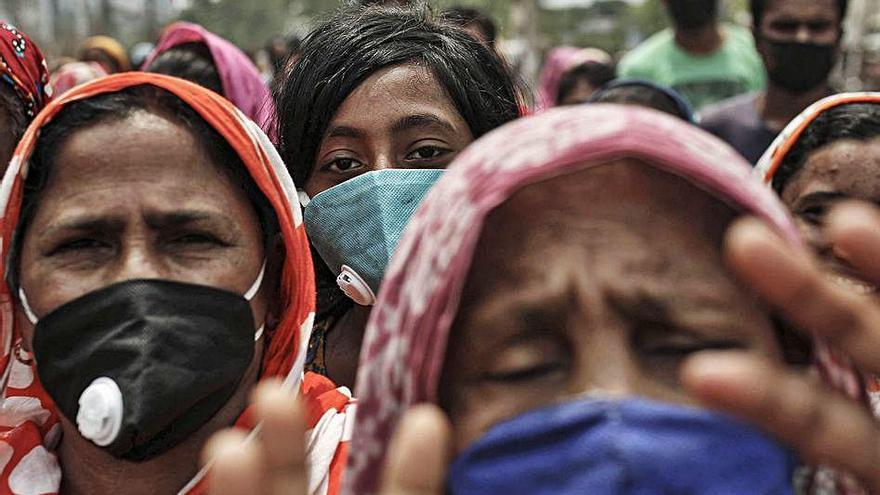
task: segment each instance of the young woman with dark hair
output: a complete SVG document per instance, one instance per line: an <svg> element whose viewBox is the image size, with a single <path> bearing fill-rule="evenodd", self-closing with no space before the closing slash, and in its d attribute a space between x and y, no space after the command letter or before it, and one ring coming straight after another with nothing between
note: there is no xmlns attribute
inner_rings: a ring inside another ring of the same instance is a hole
<svg viewBox="0 0 880 495"><path fill-rule="evenodd" d="M381 277L403 225L439 172L429 173L419 169L443 169L474 139L519 116L521 94L516 79L499 56L456 26L433 18L428 8L371 6L339 11L304 40L302 56L278 84L276 99L279 118L280 151L295 181L310 198L327 191L306 208L306 224L311 239L325 263L318 261L318 316L309 358L313 369L326 374L341 385L352 386L363 329ZM354 278L355 282L339 279L344 284L360 286L356 305L346 299L337 287L336 276ZM333 198L357 193L375 208ZM368 172L378 172L346 186L350 191L333 188ZM369 258L368 268L357 264L359 258ZM394 212L390 221L378 212ZM395 183L394 195L389 193L389 180ZM359 232L363 226L376 226L372 230ZM359 273L342 273L347 266ZM331 230L329 224L345 224Z"/></svg>

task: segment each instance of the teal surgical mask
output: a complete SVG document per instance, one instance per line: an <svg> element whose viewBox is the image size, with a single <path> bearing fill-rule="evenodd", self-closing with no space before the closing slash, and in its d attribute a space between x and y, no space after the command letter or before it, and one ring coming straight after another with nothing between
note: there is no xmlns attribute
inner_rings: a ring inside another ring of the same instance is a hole
<svg viewBox="0 0 880 495"><path fill-rule="evenodd" d="M444 171L429 169L387 169L363 174L319 193L304 205L304 219L307 233L314 247L328 267L337 275L337 282L344 293L356 303L363 306L374 305L386 268L406 225L428 191L437 181Z"/></svg>

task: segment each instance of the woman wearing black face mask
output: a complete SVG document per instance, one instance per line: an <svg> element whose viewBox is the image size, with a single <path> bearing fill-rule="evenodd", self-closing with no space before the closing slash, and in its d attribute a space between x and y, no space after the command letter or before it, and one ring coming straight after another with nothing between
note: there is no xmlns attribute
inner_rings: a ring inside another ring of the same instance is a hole
<svg viewBox="0 0 880 495"><path fill-rule="evenodd" d="M248 395L259 378L279 377L311 402L318 419L340 419L348 398L315 375L302 373L314 307L311 259L292 180L265 134L223 98L192 83L162 75L133 72L101 79L73 90L41 112L26 133L11 164L2 196L4 270L8 277L0 286L3 348L4 408L0 409L0 449L10 453L0 486L2 493L137 494L201 494L199 452L211 433L234 424L247 429L254 427L245 411ZM333 459L342 434L316 428L307 440L318 459ZM313 462L317 494L326 493L331 462Z"/></svg>
<svg viewBox="0 0 880 495"><path fill-rule="evenodd" d="M779 132L808 105L832 93L829 83L829 76L837 60L842 33L842 23L847 11L848 0L752 0L751 7L754 21L753 32L758 50L768 74L767 90L734 98L704 111L700 123L706 129L729 143L754 165Z"/></svg>

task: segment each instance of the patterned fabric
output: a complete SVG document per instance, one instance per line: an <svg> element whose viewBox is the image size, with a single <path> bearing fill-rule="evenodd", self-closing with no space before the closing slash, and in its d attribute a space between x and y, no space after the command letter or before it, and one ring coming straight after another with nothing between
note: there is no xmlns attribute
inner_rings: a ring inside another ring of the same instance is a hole
<svg viewBox="0 0 880 495"><path fill-rule="evenodd" d="M51 104L38 115L22 139L0 187L0 211L3 215L0 259L5 264L21 211L24 184L28 169L28 161L34 150L40 130L70 103L144 84L152 85L175 94L196 111L229 142L275 211L284 241L285 259L281 274L279 298L283 312L281 322L268 334L262 367L262 377L281 376L295 390L300 390L311 414L307 442L309 459L315 459L314 466L322 466L324 472L313 471L314 495L332 493L332 476L340 470L346 450L339 445L345 437L346 410L352 401L347 390L337 389L323 377L303 373L306 348L314 316L314 283L311 258L295 187L282 161L264 133L222 97L189 82L157 74L130 72L100 79L73 89ZM17 302L4 280L0 282L0 366L5 399L0 404L0 494L38 493L57 494L62 474L53 450L59 441L58 412L36 379L32 363L18 353L21 336L15 314ZM186 494L201 493L202 472L180 492ZM252 426L247 410L237 424L245 428ZM323 422L338 426L333 428L323 426Z"/></svg>
<svg viewBox="0 0 880 495"><path fill-rule="evenodd" d="M536 97L536 106L535 111L539 112L556 106L560 82L565 73L581 64L592 62L610 65L614 62L608 53L596 48L579 48L567 46L553 48L547 55L539 77L538 90Z"/></svg>
<svg viewBox="0 0 880 495"><path fill-rule="evenodd" d="M751 167L732 149L709 134L674 117L631 106L590 105L552 110L508 125L484 137L462 153L425 200L408 227L393 258L366 332L358 376L359 407L347 481L347 493L364 494L376 492L377 475L392 433L402 414L413 404L436 401L450 326L455 316L478 238L487 215L520 188L560 174L575 172L625 157L637 158L654 167L682 177L724 201L764 220L792 244L801 245L796 229L779 199L750 176Z"/></svg>
<svg viewBox="0 0 880 495"><path fill-rule="evenodd" d="M218 71L225 96L237 106L248 117L259 124L261 128L273 137L275 112L274 103L268 88L255 65L246 54L233 44L198 25L181 21L173 24L165 30L156 47L143 64L143 70L147 70L154 60L162 53L176 46L187 43L202 43L208 47Z"/></svg>
<svg viewBox="0 0 880 495"><path fill-rule="evenodd" d="M24 104L27 116L32 119L51 99L52 91L49 82L49 75L45 59L37 46L23 33L13 26L5 22L0 22L0 73L4 82L11 85Z"/></svg>
<svg viewBox="0 0 880 495"><path fill-rule="evenodd" d="M86 62L74 61L63 65L51 74L52 87L57 94L60 95L75 87L85 83L108 75L105 69L99 64L95 62Z"/></svg>

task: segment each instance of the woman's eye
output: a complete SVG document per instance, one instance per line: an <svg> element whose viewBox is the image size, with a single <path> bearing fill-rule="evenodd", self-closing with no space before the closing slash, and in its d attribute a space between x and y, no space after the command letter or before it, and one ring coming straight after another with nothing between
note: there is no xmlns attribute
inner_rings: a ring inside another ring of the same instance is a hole
<svg viewBox="0 0 880 495"><path fill-rule="evenodd" d="M173 243L186 246L213 246L226 245L222 241L215 236L209 234L193 233L191 234L187 234L181 235L173 239Z"/></svg>
<svg viewBox="0 0 880 495"><path fill-rule="evenodd" d="M354 159L350 158L337 158L331 162L329 168L333 171L339 173L344 173L354 171L364 167L362 163Z"/></svg>
<svg viewBox="0 0 880 495"><path fill-rule="evenodd" d="M799 216L809 223L815 225L821 225L824 221L824 219L828 211L827 207L820 205L812 206L802 209L798 213Z"/></svg>
<svg viewBox="0 0 880 495"><path fill-rule="evenodd" d="M566 364L561 362L549 362L516 369L486 373L486 379L495 382L516 383L534 381L553 377L565 372L566 368Z"/></svg>
<svg viewBox="0 0 880 495"><path fill-rule="evenodd" d="M439 158L446 155L452 151L450 150L434 146L423 146L406 155L406 160L429 160Z"/></svg>
<svg viewBox="0 0 880 495"><path fill-rule="evenodd" d="M741 349L744 347L740 344L735 342L719 341L695 341L693 342L681 342L657 343L643 350L646 354L657 357L685 357L694 353L711 350L718 351Z"/></svg>
<svg viewBox="0 0 880 495"><path fill-rule="evenodd" d="M91 238L78 238L61 242L50 251L49 255L51 256L69 253L84 252L100 249L108 247L107 243Z"/></svg>

